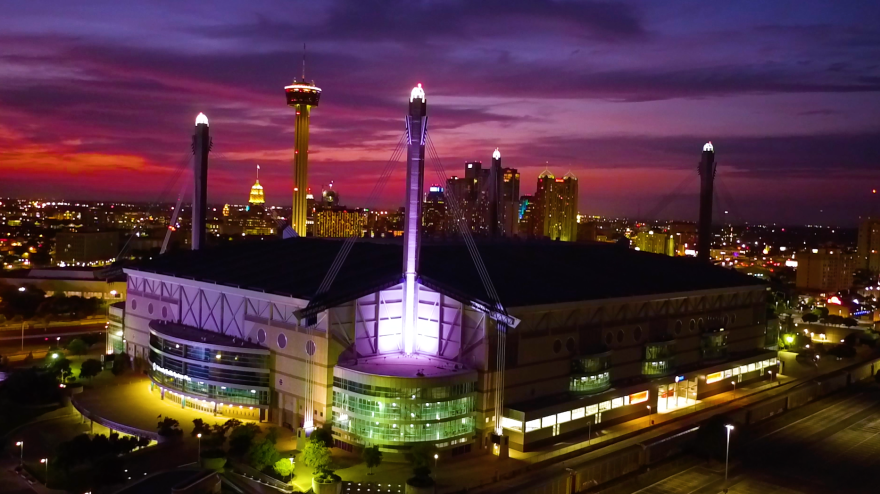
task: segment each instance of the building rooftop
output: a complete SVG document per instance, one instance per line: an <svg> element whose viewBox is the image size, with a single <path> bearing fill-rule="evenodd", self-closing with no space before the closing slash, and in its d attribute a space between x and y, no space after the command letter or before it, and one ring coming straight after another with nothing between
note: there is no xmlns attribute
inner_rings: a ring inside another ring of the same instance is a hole
<svg viewBox="0 0 880 494"><path fill-rule="evenodd" d="M626 249L612 244L586 244L540 241L499 241L478 243L479 251L502 303L509 308L514 307L761 285L762 281L729 269L703 264L692 258L671 257ZM312 300L343 243L338 240L311 238L293 238L284 240L244 242L196 251L177 251L134 266L136 270ZM398 243L380 243L363 240L355 243L329 291L320 298L322 303L331 305L343 302L400 283L402 274L402 245ZM461 299L488 302L487 296L466 246L458 242L423 243L420 260L420 280L425 285Z"/></svg>
<svg viewBox="0 0 880 494"><path fill-rule="evenodd" d="M267 348L243 339L197 328L177 323L171 323L159 320L154 320L149 323L149 327L158 333L175 338L192 342L235 348L241 348L253 350L261 350L268 354L269 350Z"/></svg>

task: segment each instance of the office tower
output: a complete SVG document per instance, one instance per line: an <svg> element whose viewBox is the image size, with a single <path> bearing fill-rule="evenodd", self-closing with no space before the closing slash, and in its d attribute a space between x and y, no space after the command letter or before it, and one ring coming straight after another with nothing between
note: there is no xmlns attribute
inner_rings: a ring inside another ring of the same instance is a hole
<svg viewBox="0 0 880 494"><path fill-rule="evenodd" d="M697 255L698 259L704 262L709 262L710 257L713 196L714 178L716 170L714 147L710 141L703 146L702 158L698 169L701 180L700 195L700 204L698 228Z"/></svg>
<svg viewBox="0 0 880 494"><path fill-rule="evenodd" d="M204 246L206 240L207 188L208 157L211 147L211 141L209 133L209 123L207 117L200 112L195 121L195 132L192 139L194 191L192 213L192 250L197 250Z"/></svg>
<svg viewBox="0 0 880 494"><path fill-rule="evenodd" d="M423 212L423 220L424 232L429 235L436 236L445 234L448 230L446 196L445 198L444 188L437 185L433 185L429 187L429 191L426 197Z"/></svg>
<svg viewBox="0 0 880 494"><path fill-rule="evenodd" d="M865 269L870 271L875 275L880 273L880 220L869 217L860 224L858 234L856 269Z"/></svg>
<svg viewBox="0 0 880 494"><path fill-rule="evenodd" d="M263 188L259 182L259 172L261 166L257 165L257 177L255 183L251 188L249 199L249 203L254 205L259 204L265 204L264 192Z"/></svg>
<svg viewBox="0 0 880 494"><path fill-rule="evenodd" d="M421 211L424 169L424 155L427 131L427 114L426 95L420 84L411 91L406 122L407 168L406 185L406 210L404 224L404 250L403 269L404 279L402 344L405 355L413 355L417 329L418 300L416 281L419 260Z"/></svg>
<svg viewBox="0 0 880 494"><path fill-rule="evenodd" d="M532 221L532 229L528 234L538 237L546 237L552 240L573 241L577 240L577 211L578 189L577 179L570 171L561 179L556 178L548 169L539 174L535 196L535 217Z"/></svg>
<svg viewBox="0 0 880 494"><path fill-rule="evenodd" d="M294 108L296 113L294 156L294 186L293 201L290 225L299 236L307 236L307 217L308 169L309 135L309 120L311 107L318 107L321 91L313 82L306 82L304 73L301 81L296 81L285 87L287 105Z"/></svg>

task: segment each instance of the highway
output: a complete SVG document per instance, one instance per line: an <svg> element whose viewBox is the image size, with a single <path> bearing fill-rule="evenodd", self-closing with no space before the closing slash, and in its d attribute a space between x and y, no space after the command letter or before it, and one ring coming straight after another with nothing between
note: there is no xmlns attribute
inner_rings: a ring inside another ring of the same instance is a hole
<svg viewBox="0 0 880 494"><path fill-rule="evenodd" d="M751 438L747 445L737 444L738 440L747 440L739 435L732 436L731 468L729 481L724 481L723 463L691 467L644 488L629 492L645 494L717 494L727 488L729 493L782 493L789 494L852 493L875 492L873 476L880 464L880 386L871 384L837 394L757 425L748 434Z"/></svg>

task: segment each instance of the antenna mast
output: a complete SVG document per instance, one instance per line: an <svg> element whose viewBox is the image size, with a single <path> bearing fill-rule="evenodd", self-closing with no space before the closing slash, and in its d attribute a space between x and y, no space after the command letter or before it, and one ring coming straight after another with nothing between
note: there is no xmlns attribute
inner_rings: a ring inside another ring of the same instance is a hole
<svg viewBox="0 0 880 494"><path fill-rule="evenodd" d="M302 80L305 81L305 77L306 57L306 45L304 42L303 46L303 50L302 71Z"/></svg>

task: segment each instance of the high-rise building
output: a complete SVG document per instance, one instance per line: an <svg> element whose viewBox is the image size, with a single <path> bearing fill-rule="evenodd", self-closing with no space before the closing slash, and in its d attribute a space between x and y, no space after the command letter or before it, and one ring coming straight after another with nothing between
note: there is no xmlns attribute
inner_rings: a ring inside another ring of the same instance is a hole
<svg viewBox="0 0 880 494"><path fill-rule="evenodd" d="M249 203L254 205L259 204L265 204L264 192L263 188L259 182L259 172L261 166L257 165L257 177L255 183L251 188L249 199Z"/></svg>
<svg viewBox="0 0 880 494"><path fill-rule="evenodd" d="M578 190L577 178L570 171L561 179L556 178L548 169L539 174L535 198L536 217L533 221L533 228L528 234L538 237L546 237L552 240L573 241L577 240L577 212Z"/></svg>
<svg viewBox="0 0 880 494"><path fill-rule="evenodd" d="M876 275L880 272L880 220L869 217L862 222L859 227L857 249L857 256L856 269L865 269L870 271Z"/></svg>
<svg viewBox="0 0 880 494"><path fill-rule="evenodd" d="M449 227L447 219L447 208L446 199L443 188L438 185L433 185L429 187L429 191L425 199L425 203L423 209L423 225L425 234L435 236L443 235L448 233Z"/></svg>
<svg viewBox="0 0 880 494"><path fill-rule="evenodd" d="M306 82L304 73L301 81L294 80L293 84L286 86L285 90L287 105L294 108L296 113L294 156L294 187L292 211L290 221L290 225L299 236L307 236L307 221L308 165L309 139L309 120L311 107L318 107L321 91L313 82Z"/></svg>
<svg viewBox="0 0 880 494"><path fill-rule="evenodd" d="M671 256L675 256L675 236L669 233L657 230L644 228L634 236L632 244L636 250L653 253Z"/></svg>
<svg viewBox="0 0 880 494"><path fill-rule="evenodd" d="M349 209L339 206L323 206L315 212L315 221L314 236L318 237L333 238L346 238L354 236L361 237L366 229L366 215L362 210L356 209Z"/></svg>
<svg viewBox="0 0 880 494"><path fill-rule="evenodd" d="M811 251L801 252L796 255L797 262L796 287L800 289L817 291L825 293L834 293L841 290L849 289L852 285L854 273L856 269L856 255L837 249L812 249Z"/></svg>

